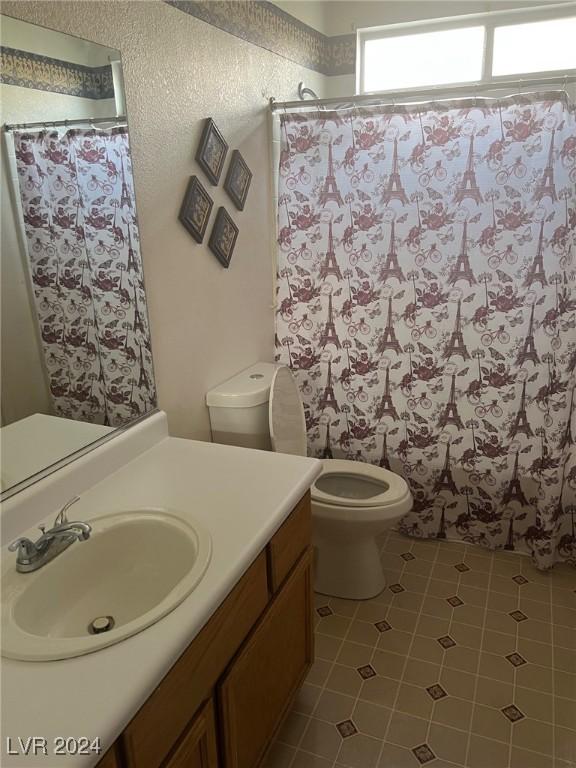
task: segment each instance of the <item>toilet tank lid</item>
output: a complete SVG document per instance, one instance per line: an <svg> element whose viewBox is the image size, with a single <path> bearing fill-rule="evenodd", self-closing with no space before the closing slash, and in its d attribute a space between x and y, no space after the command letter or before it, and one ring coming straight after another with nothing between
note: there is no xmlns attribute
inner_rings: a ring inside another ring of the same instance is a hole
<svg viewBox="0 0 576 768"><path fill-rule="evenodd" d="M277 365L273 363L265 363L261 362L251 366L206 393L206 406L226 408L254 407L268 402L272 378Z"/></svg>

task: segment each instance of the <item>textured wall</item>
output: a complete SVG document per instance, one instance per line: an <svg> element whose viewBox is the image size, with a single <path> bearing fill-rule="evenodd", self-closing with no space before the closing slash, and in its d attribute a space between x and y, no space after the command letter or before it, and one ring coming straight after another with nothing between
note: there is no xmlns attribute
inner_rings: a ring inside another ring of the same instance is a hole
<svg viewBox="0 0 576 768"><path fill-rule="evenodd" d="M140 226L160 406L168 413L171 434L209 440L209 421L203 398L207 389L257 360L273 359L272 255L273 220L269 171L268 98L295 99L298 81L303 80L322 95L325 78L208 25L157 0L149 2L3 2L1 12L119 49L122 54ZM201 129L201 120L212 115L232 148L239 148L255 175L245 210L239 214L221 187L217 190L202 179L214 198L213 218L219 205L225 205L241 229L230 268L225 271L205 245L198 247L176 219L189 175L203 175L193 160Z"/></svg>

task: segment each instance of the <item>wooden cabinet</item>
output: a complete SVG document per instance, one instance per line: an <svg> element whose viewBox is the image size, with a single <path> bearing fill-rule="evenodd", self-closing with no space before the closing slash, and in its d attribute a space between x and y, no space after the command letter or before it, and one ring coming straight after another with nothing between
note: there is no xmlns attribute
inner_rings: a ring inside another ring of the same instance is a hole
<svg viewBox="0 0 576 768"><path fill-rule="evenodd" d="M118 761L116 744L114 744L104 755L101 759L98 764L98 768L120 768L120 762Z"/></svg>
<svg viewBox="0 0 576 768"><path fill-rule="evenodd" d="M258 765L295 694L309 669L313 657L311 553L307 550L266 612L218 687L218 695L223 737L222 764L225 768L253 768Z"/></svg>
<svg viewBox="0 0 576 768"><path fill-rule="evenodd" d="M312 591L310 533L310 496L306 494L194 640L190 644L101 761L97 768L257 768L313 659Z"/></svg>
<svg viewBox="0 0 576 768"><path fill-rule="evenodd" d="M308 493L298 504L271 540L268 547L268 563L270 579L270 585L272 592L276 592L302 553L310 546L311 538L311 515L310 500Z"/></svg>
<svg viewBox="0 0 576 768"><path fill-rule="evenodd" d="M267 572L265 553L261 553L224 602L184 653L125 730L121 738L128 768L157 768L187 725L201 703L208 697L221 674L248 634L265 608L268 601Z"/></svg>
<svg viewBox="0 0 576 768"><path fill-rule="evenodd" d="M213 704L210 699L201 709L168 759L163 768L218 768L217 746Z"/></svg>

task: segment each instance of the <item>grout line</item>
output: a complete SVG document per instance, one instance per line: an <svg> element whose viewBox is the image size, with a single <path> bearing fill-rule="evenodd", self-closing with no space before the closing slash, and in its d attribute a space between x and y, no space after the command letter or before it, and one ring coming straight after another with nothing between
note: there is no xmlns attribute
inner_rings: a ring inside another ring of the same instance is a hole
<svg viewBox="0 0 576 768"><path fill-rule="evenodd" d="M518 668L514 667L513 673L512 692L513 704L516 705L516 697ZM514 724L512 722L511 727L508 760L509 764L511 764L512 758L513 732ZM516 623L515 652L519 653L519 623ZM520 590L519 591L515 610L520 610L521 601Z"/></svg>
<svg viewBox="0 0 576 768"><path fill-rule="evenodd" d="M288 763L287 768L291 768L296 758L301 745L308 729L311 719L313 718L323 693L327 690L329 691L333 690L325 687L336 665L338 657L354 623L361 601L350 601L356 603L352 616L347 617L350 621L349 625L342 638L333 638L340 641L338 648L333 659L330 663L330 668L322 685L317 687L321 689L315 704L308 716L308 722L295 748L294 754L290 762ZM334 598L326 595L327 605ZM337 761L337 757L333 761L333 766ZM323 722L322 718L314 718ZM338 755L341 749L341 745L337 754ZM337 692L342 695L346 695L341 692ZM321 757L319 754L315 756Z"/></svg>
<svg viewBox="0 0 576 768"><path fill-rule="evenodd" d="M355 699L352 709L351 719L360 699L360 693L364 685L364 681L362 681ZM372 647L372 652L370 656L369 664L372 664L375 653L378 648L379 636L377 636L374 644ZM335 766L339 761L340 755L342 751L344 743L344 739L343 739L334 762ZM387 618L391 606L386 602L383 606L383 613L385 607L386 613L385 618ZM385 733L384 735L378 757L378 763L380 760L380 756L385 743ZM404 572L405 560L398 577L398 584L400 580ZM381 557L386 551L383 546L380 550ZM405 551L412 551L413 543L410 543L410 549ZM386 582L384 589L388 589L388 583ZM388 730L390 721L389 719L387 730ZM360 604L360 601L358 601L358 608ZM392 715L390 717L391 720Z"/></svg>
<svg viewBox="0 0 576 768"><path fill-rule="evenodd" d="M435 720L434 716L436 712L436 708L438 701L434 700L433 701L432 711L428 726L426 739L428 744L430 736L430 732L432 725ZM443 649L438 676L438 685L440 683L448 649ZM450 619L448 621L448 630L447 634L452 638L452 627L455 620L456 609L452 608ZM465 586L460 583L462 574L460 573L457 581L457 585L455 590L454 595L458 595L461 586ZM488 592L485 592L486 604L487 605ZM467 647L458 643L457 646L462 647ZM471 721L467 730L469 731L471 726Z"/></svg>
<svg viewBox="0 0 576 768"><path fill-rule="evenodd" d="M550 597L544 600L536 597L527 597L521 593L526 585L516 587L515 592L505 592L495 589L490 590L492 593L509 597L513 597L517 595L533 602L538 602L546 605L550 605ZM481 591L487 591L487 585L481 587L465 583L460 586L468 588L477 589ZM445 583L454 583L454 581L440 578L434 575L433 580ZM539 582L531 581L528 578L529 583L538 586L551 588L551 583L545 586ZM503 579L513 579L507 574L501 574L495 573L493 575ZM410 576L417 576L421 578L428 578L419 573L406 572ZM569 586L565 587L557 585L553 585L558 589L566 589L569 593L573 589ZM434 565L443 565L447 567L453 567L452 564L441 562L435 562ZM388 554L393 555L400 556L401 553L385 550ZM419 559L425 562L433 562L420 557ZM471 568L471 572L477 572L475 568ZM526 575L522 573L516 575ZM491 558L484 558L488 560Z"/></svg>
<svg viewBox="0 0 576 768"><path fill-rule="evenodd" d="M472 733L473 724L476 707L476 700L480 675L479 673L484 644L484 639L486 628L486 624L488 608L488 597L490 593L494 564L494 556L490 562L488 584L486 591L486 603L484 609L484 614L480 640L480 650L478 656L478 660L475 677L473 698L472 701L472 706L466 751L465 765L469 765Z"/></svg>
<svg viewBox="0 0 576 768"><path fill-rule="evenodd" d="M432 566L431 571L428 577L426 587L414 627L409 646L407 650L402 668L402 672L392 707L390 707L391 713L383 738L381 748L378 757L377 765L380 764L384 748L387 742L388 735L393 718L396 711L396 707L400 693L401 687L404 681L404 677L407 665L410 657L410 653L416 636L416 630L422 614L422 607L432 578L431 573L437 562L439 550L438 542L436 540L436 551ZM403 566L400 577L403 575L405 566ZM373 652L372 658L375 656Z"/></svg>
<svg viewBox="0 0 576 768"><path fill-rule="evenodd" d="M550 594L551 628L551 677L552 711L552 753L553 761L556 762L557 757L556 718L555 663L555 611L552 602L553 598L552 593L552 579L549 586Z"/></svg>
<svg viewBox="0 0 576 768"><path fill-rule="evenodd" d="M477 692L480 678L496 680L479 674L481 655L484 651L484 642L487 630L487 623L488 609L506 616L508 612L488 608L488 602L491 594L497 594L509 597L516 597L516 609L520 610L521 600L525 599L547 604L544 600L523 596L521 586L516 591L516 595L497 591L492 589L493 576L504 579L511 578L512 574L495 573L494 569L496 559L494 553L484 559L489 563L488 584L483 588L461 583L462 574L459 573L457 580L436 579L432 574L437 565L453 567L454 563L438 561L439 553L444 550L439 542L432 540L421 540L425 543L429 543L431 547L435 547L434 557L431 561L424 558L419 559L430 564L430 569L428 574L413 573L406 570L409 561L402 561L399 568L395 568L391 571L400 584L404 577L416 576L421 582L426 584L422 591L413 591L407 588L405 593L420 596L420 607L418 611L405 608L398 608L394 603L394 597L388 602L379 603L376 599L373 604L381 607L383 616L387 619L392 608L417 616L414 628L410 633L411 637L405 656L397 653L398 659L404 659L401 675L399 680L388 679L398 685L393 704L389 706L373 701L369 703L391 713L388 723L383 735L379 737L360 731L360 734L381 742L377 765L382 759L382 753L387 743L396 744L388 739L393 716L396 712L410 715L428 723L426 740L429 744L430 729L434 722L434 714L436 710L436 702L433 702L431 715L427 718L410 713L398 708L398 703L401 687L404 683L404 677L409 660L418 656L412 657L412 651L416 637L422 637L428 640L434 640L430 637L417 634L417 627L421 617L434 615L425 613L423 609L425 599L429 596L428 591L433 580L451 584L454 588L454 594L458 594L462 587L467 587L484 592L486 597L483 610L483 622L481 627L459 621L455 609L451 611L448 634L451 634L454 621L473 628L480 633L480 648L471 649L478 653L478 661L475 673L466 672L475 676L471 716L468 729L459 728L452 725L448 726L462 733L468 733L468 741L466 751L466 766L470 758L470 748L472 733L472 723L475 713ZM309 683L319 690L318 699L309 712L297 712L307 720L302 733L296 744L286 745L294 749L294 754L286 765L295 768L297 755L300 750L306 754L320 756L305 749L301 746L312 719L334 727L334 723L316 715L320 699L326 691L354 699L352 711L350 716L353 720L354 711L360 701L368 701L361 697L364 681L360 684L356 697L347 692L329 687L328 681L337 665L352 670L357 669L337 660L345 643L350 642L362 646L371 651L369 664L371 664L380 648L380 635L377 636L372 645L359 641L349 639L350 633L355 622L360 621L368 625L374 624L368 620L361 620L357 618L360 607L364 601L348 601L352 603L356 603L350 615L339 613L337 609L333 609L334 614L349 621L348 627L341 638L321 632L321 621L316 623L315 634L331 638L338 646L333 659L319 659L330 667L321 685ZM550 580L547 585L549 594L549 603L552 613L551 622L551 639L549 643L551 648L552 660L551 668L552 676L552 730L553 734L552 753L552 758L556 760L556 714L554 668L555 635L554 630L554 613L552 603L553 588L559 587ZM383 557L392 556L400 559L400 552L395 552L383 549L389 542L394 540L390 535L395 533L391 530L383 541L380 552ZM515 640L515 646L517 653L520 640L520 624L515 622L514 633L504 632L498 633ZM521 687L530 690L538 690L538 688L531 689L527 683L520 687L517 683L517 677L518 671L515 667L513 675L513 703L516 703L517 688ZM508 744L509 750L509 764L511 763L513 743L513 724L511 724L510 739L506 742L492 736L488 737L502 744ZM345 740L343 739L331 764L331 768L335 768L340 758ZM403 552L413 551L413 544L421 541L414 539L407 539ZM466 554L474 554L475 548L465 545L461 560L465 562ZM446 650L442 652L442 660L439 665L439 679L445 666L446 656ZM551 757L545 753L533 750L526 750L535 755ZM335 599L326 595L326 604ZM549 666L532 665L542 669L549 669ZM500 711L499 707L487 706L494 711ZM428 658L420 661L437 664ZM410 747L403 745L397 745L409 751ZM379 677L386 678L386 675L378 674ZM437 600L443 600L438 596L434 596ZM483 606L474 606L480 610ZM544 623L548 623L541 619L536 619ZM531 582L540 586L545 585ZM395 651L386 651L393 654Z"/></svg>
<svg viewBox="0 0 576 768"><path fill-rule="evenodd" d="M399 608L392 603L382 603L383 609L393 608L400 611L404 611L411 614L415 613L434 618L439 618L433 614L423 611L414 611L409 609ZM492 629L488 630L497 634L506 635L512 639L517 638L518 627L514 626L514 632L507 632L503 630ZM457 623L474 629L478 629L478 625L472 624L458 618L457 613L453 620ZM544 645L551 645L551 642L544 642L541 640L535 640L529 637L519 638ZM509 612L500 611L493 609L487 608L487 610L491 610L504 616L508 616ZM341 639L320 630L319 630L319 634L337 639ZM550 621L545 621L541 619L533 619L533 621L538 621L543 624L550 624ZM354 643L371 647L365 643L354 639ZM563 646L558 644L558 647L572 650L572 646ZM369 624L372 623L364 619L354 619ZM482 606L472 606L472 604L466 604L466 605L478 608L482 608ZM571 628L566 625L559 625L564 628L569 629ZM411 592L407 590L410 594L419 595L420 593ZM446 598L435 598L443 601ZM337 614L345 618L349 618L342 615L343 614Z"/></svg>

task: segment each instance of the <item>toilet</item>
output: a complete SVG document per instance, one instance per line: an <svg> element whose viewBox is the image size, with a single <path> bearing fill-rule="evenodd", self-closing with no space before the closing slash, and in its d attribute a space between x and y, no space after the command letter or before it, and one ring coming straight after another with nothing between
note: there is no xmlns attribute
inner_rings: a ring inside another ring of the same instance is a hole
<svg viewBox="0 0 576 768"><path fill-rule="evenodd" d="M315 591L328 595L351 599L368 599L380 593L385 588L385 577L376 538L412 509L412 497L406 481L395 473L367 463L336 459L325 459L321 473L311 488L313 528L313 542L316 550ZM307 456L307 441L304 409L295 380L288 367L269 363L257 363L207 393L206 400L209 410L214 442L303 456Z"/></svg>

